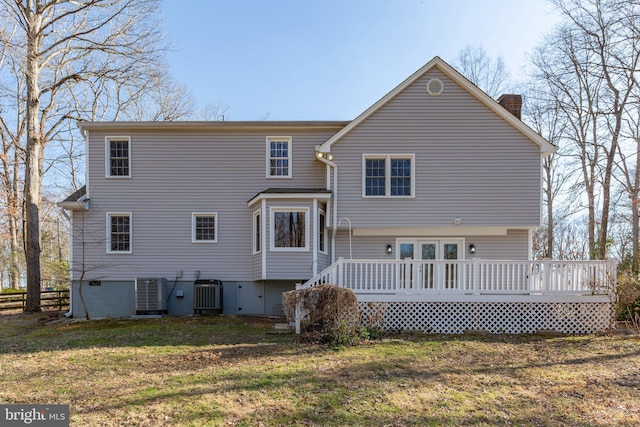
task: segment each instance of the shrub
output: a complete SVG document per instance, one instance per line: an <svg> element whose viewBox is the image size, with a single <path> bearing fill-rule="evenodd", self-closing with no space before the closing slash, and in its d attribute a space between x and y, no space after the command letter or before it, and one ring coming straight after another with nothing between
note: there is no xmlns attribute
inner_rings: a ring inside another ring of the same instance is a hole
<svg viewBox="0 0 640 427"><path fill-rule="evenodd" d="M304 331L309 333L322 342L332 347L339 347L347 345L353 345L360 341L363 337L361 325L361 317L355 294L352 290L329 284L324 284L315 287L283 293L283 310L289 321L295 321L296 306L300 309L302 316L301 325Z"/></svg>

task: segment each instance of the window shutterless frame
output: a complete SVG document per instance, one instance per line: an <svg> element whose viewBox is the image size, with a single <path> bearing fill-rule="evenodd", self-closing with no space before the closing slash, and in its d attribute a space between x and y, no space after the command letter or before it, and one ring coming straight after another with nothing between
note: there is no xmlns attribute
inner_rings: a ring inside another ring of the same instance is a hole
<svg viewBox="0 0 640 427"><path fill-rule="evenodd" d="M268 136L266 139L266 178L292 178L292 136Z"/></svg>
<svg viewBox="0 0 640 427"><path fill-rule="evenodd" d="M291 207L272 207L270 210L270 251L295 252L309 252L309 235L310 225L309 208Z"/></svg>
<svg viewBox="0 0 640 427"><path fill-rule="evenodd" d="M326 214L323 209L319 209L318 212L319 213L318 218L318 251L321 253L326 255L328 253L327 248L327 240L328 234L327 236L326 219Z"/></svg>
<svg viewBox="0 0 640 427"><path fill-rule="evenodd" d="M364 154L362 158L362 198L415 198L415 154Z"/></svg>
<svg viewBox="0 0 640 427"><path fill-rule="evenodd" d="M131 212L108 212L106 215L106 239L107 243L106 250L108 254L132 254L132 216Z"/></svg>
<svg viewBox="0 0 640 427"><path fill-rule="evenodd" d="M131 159L131 138L128 136L107 136L105 139L105 177L117 179L124 178L131 178L131 168L132 164Z"/></svg>
<svg viewBox="0 0 640 427"><path fill-rule="evenodd" d="M218 243L218 216L216 212L196 212L192 214L192 243Z"/></svg>
<svg viewBox="0 0 640 427"><path fill-rule="evenodd" d="M261 217L262 213L261 209L253 211L253 254L261 253L262 247L262 219Z"/></svg>

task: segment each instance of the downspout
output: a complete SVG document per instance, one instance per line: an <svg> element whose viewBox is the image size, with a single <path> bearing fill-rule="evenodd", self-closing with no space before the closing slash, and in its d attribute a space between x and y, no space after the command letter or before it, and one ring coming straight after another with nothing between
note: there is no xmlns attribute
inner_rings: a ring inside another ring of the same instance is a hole
<svg viewBox="0 0 640 427"><path fill-rule="evenodd" d="M334 174L332 195L333 205L332 235L331 240L331 261L332 265L336 261L335 249L335 245L337 230L338 215L337 212L338 178L338 167L333 161L333 156L329 153L325 153L318 151L319 146L316 146L316 159L324 163L329 167L333 169ZM327 182L327 190L331 190L331 186ZM329 178L330 174L327 175Z"/></svg>

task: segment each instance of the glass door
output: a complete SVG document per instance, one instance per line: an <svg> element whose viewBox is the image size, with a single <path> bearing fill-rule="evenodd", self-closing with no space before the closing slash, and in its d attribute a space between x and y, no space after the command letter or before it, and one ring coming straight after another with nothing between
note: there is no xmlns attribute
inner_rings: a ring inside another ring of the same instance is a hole
<svg viewBox="0 0 640 427"><path fill-rule="evenodd" d="M428 262L414 263L409 262L399 264L398 269L399 286L404 289L456 289L461 281L459 264L452 262ZM464 239L431 239L427 240L417 239L398 239L397 244L397 256L399 260L446 261L455 261L464 258Z"/></svg>

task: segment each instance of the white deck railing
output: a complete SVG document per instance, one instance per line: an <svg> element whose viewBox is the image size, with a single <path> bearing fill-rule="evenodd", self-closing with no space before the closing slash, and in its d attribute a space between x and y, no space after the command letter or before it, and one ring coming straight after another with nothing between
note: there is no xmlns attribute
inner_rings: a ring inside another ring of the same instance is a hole
<svg viewBox="0 0 640 427"><path fill-rule="evenodd" d="M615 261L555 261L551 260L537 261L462 260L448 261L412 260L357 260L340 258L337 262L297 288L302 289L325 283L329 283L351 289L357 294L412 294L504 295L508 294L527 295L615 295L616 265Z"/></svg>

